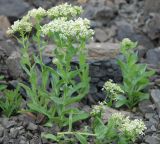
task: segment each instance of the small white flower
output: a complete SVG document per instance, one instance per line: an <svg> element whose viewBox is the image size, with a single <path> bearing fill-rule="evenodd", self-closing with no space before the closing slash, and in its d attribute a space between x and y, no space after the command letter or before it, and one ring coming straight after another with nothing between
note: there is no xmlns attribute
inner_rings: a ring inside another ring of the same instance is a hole
<svg viewBox="0 0 160 144"><path fill-rule="evenodd" d="M38 9L34 9L30 10L26 16L26 17L31 18L29 17L36 18L40 18L46 16L47 14L46 10L40 7Z"/></svg>
<svg viewBox="0 0 160 144"><path fill-rule="evenodd" d="M60 37L66 39L68 38L78 40L83 39L81 38L87 39L92 37L94 33L95 32L91 29L90 28L90 21L87 19L77 18L79 19L66 21L66 18L62 18L64 17L56 19L53 21L52 21L49 23L45 25L41 28L42 30L43 35L47 35L50 32L54 33L58 33Z"/></svg>
<svg viewBox="0 0 160 144"><path fill-rule="evenodd" d="M129 119L125 121L121 126L120 130L126 134L124 135L126 135L131 138L132 141L135 141L138 135L142 135L145 133L143 132L146 128L147 129L144 123L141 119L139 120L140 119L130 120Z"/></svg>
<svg viewBox="0 0 160 144"><path fill-rule="evenodd" d="M112 115L109 119L110 122L115 124L116 128L121 132L123 133L123 135L130 139L130 140L135 141L136 139L139 135L143 135L144 134L144 130L147 129L144 123L141 119L130 120L128 116L127 117L124 115L120 113L114 113L116 114L112 114Z"/></svg>
<svg viewBox="0 0 160 144"><path fill-rule="evenodd" d="M23 19L22 20L18 20L14 22L14 24L10 27L12 28L9 28L7 32L8 34L12 34L16 32L30 32L32 29L32 24L28 22Z"/></svg>
<svg viewBox="0 0 160 144"><path fill-rule="evenodd" d="M135 48L137 44L137 42L134 42L127 38L124 38L121 43L121 47L125 50Z"/></svg>
<svg viewBox="0 0 160 144"><path fill-rule="evenodd" d="M90 114L93 116L94 116L98 114L103 113L106 107L105 103L106 104L105 102L99 102L99 104L98 105L94 105L92 108L92 110Z"/></svg>
<svg viewBox="0 0 160 144"><path fill-rule="evenodd" d="M65 3L58 6L54 6L56 7L50 8L47 12L48 16L52 18L65 17L74 17L81 14L83 10L82 11L82 7L76 6L72 6L71 4Z"/></svg>
<svg viewBox="0 0 160 144"><path fill-rule="evenodd" d="M121 93L125 93L124 92L118 84L112 82L114 81L110 80L106 82L105 83L102 89L102 90L106 92L108 97L109 97L116 100L117 95Z"/></svg>

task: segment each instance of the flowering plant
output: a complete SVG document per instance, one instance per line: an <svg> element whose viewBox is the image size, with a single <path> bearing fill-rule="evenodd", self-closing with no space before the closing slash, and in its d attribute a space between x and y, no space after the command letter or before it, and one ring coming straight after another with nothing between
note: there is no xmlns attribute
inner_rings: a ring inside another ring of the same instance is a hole
<svg viewBox="0 0 160 144"><path fill-rule="evenodd" d="M109 117L108 122L105 126L100 118L95 118L98 120L96 120L97 122L94 128L94 129L96 136L96 143L101 144L117 143L118 144L127 144L135 141L139 135L143 135L144 134L143 132L146 128L143 121L141 120L136 119L134 120L130 120L129 117L127 117L124 115L120 113L113 113L110 118Z"/></svg>
<svg viewBox="0 0 160 144"><path fill-rule="evenodd" d="M57 123L61 127L69 125L71 130L71 124L76 121L87 118L88 114L78 109L71 106L73 103L78 102L88 93L89 89L89 79L88 65L86 61L87 55L87 50L85 47L86 41L90 39L94 32L90 28L90 24L89 20L80 18L76 19L74 18L82 13L82 8L77 6L73 6L66 3L61 5L54 7L46 11L42 8L34 9L28 12L28 14L21 19L14 23L8 31L8 35L9 34L19 33L20 37L16 37L22 46L21 53L22 54L21 63L23 69L28 76L29 81L30 85L23 83L19 83L25 90L30 101L29 100L28 106L30 111L41 113L48 117L49 121ZM56 47L53 51L54 55L53 62L55 69L52 68L44 64L43 59L43 54L47 41L45 41L46 37L48 38L56 44ZM30 43L29 36L31 32L32 34L32 29L34 29L33 37L32 41L36 43L38 54L29 55L29 51ZM72 61L76 56L79 62L76 69L72 69L71 65ZM52 20L46 24L42 24L43 18L47 17ZM38 75L42 76L39 84L38 82L39 80L37 76ZM75 78L80 79L76 82Z"/></svg>
<svg viewBox="0 0 160 144"><path fill-rule="evenodd" d="M106 96L106 98L109 98L108 106L112 106L113 101L116 100L117 100L118 95L125 93L124 92L118 84L112 82L114 81L110 80L106 82L105 83L102 89L104 92L105 90Z"/></svg>
<svg viewBox="0 0 160 144"><path fill-rule="evenodd" d="M122 54L124 57L124 61L122 60L118 60L118 64L120 67L122 72L123 80L123 84L121 87L124 92L124 96L120 96L118 97L116 106L119 107L123 105L125 105L130 108L132 108L138 104L141 101L149 98L149 96L148 94L144 92L145 88L149 85L149 77L151 77L154 73L154 71L150 70L151 71L147 71L147 65L145 64L138 64L138 57L137 53L134 52L134 49L137 45L137 43L130 40L126 38L122 41L120 50Z"/></svg>

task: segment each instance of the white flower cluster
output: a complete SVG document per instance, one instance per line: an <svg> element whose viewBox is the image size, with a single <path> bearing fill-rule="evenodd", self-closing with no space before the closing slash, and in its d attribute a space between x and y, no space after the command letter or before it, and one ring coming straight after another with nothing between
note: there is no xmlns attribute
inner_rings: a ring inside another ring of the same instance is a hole
<svg viewBox="0 0 160 144"><path fill-rule="evenodd" d="M46 10L40 7L38 9L34 9L30 10L26 16L27 18L27 15L29 19L31 17L34 18L40 18L46 16L47 14Z"/></svg>
<svg viewBox="0 0 160 144"><path fill-rule="evenodd" d="M50 32L54 33L58 33L61 38L64 39L69 39L67 38L78 40L83 38L87 38L87 39L93 36L94 32L91 28L90 30L90 21L87 19L77 18L79 19L66 21L66 18L59 18L57 19L56 19L45 25L41 28L42 30L43 35L47 35Z"/></svg>
<svg viewBox="0 0 160 144"><path fill-rule="evenodd" d="M129 49L135 48L137 44L137 42L133 42L129 39L128 38L124 38L121 43L122 48L126 50Z"/></svg>
<svg viewBox="0 0 160 144"><path fill-rule="evenodd" d="M133 141L137 140L136 139L139 135L143 135L144 134L143 132L146 128L145 124L144 123L141 119L130 120L129 117L127 117L124 115L120 113L114 113L109 119L109 121L115 124L120 132L122 132L122 133Z"/></svg>
<svg viewBox="0 0 160 144"><path fill-rule="evenodd" d="M82 7L76 6L72 6L71 4L65 3L58 6L54 6L56 7L50 8L47 12L48 16L52 18L65 17L74 17L81 14L83 10L82 11Z"/></svg>
<svg viewBox="0 0 160 144"><path fill-rule="evenodd" d="M90 114L93 116L97 115L104 112L104 111L106 107L105 102L99 102L99 104L98 105L94 105Z"/></svg>
<svg viewBox="0 0 160 144"><path fill-rule="evenodd" d="M126 136L127 134L127 137L130 137L132 141L135 141L138 135L142 135L145 133L143 132L146 128L147 129L144 123L141 119L139 120L137 119L133 120L129 120L129 118L127 118L125 124L124 122L121 126L121 129L120 130L125 133Z"/></svg>
<svg viewBox="0 0 160 144"><path fill-rule="evenodd" d="M12 34L16 33L17 32L30 32L32 29L32 24L31 23L26 21L23 19L22 20L18 20L14 22L15 23L11 26L12 27L8 29L7 34L11 35Z"/></svg>
<svg viewBox="0 0 160 144"><path fill-rule="evenodd" d="M125 93L124 92L120 87L118 84L112 82L114 81L110 80L106 82L105 83L102 89L102 90L106 92L108 97L111 97L112 99L116 99L117 95L121 93Z"/></svg>
<svg viewBox="0 0 160 144"><path fill-rule="evenodd" d="M10 27L7 32L10 36L10 34L14 34L16 32L30 32L32 29L33 25L30 21L30 18L40 18L46 16L47 14L46 10L44 10L44 9L40 7L41 8L35 9L30 10L26 16L25 16L20 20L15 21L13 25L12 24L11 29Z"/></svg>

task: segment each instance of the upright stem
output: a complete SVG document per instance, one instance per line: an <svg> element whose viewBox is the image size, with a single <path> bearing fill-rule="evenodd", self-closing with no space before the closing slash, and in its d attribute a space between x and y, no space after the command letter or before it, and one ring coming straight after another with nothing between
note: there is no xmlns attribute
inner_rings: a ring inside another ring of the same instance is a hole
<svg viewBox="0 0 160 144"><path fill-rule="evenodd" d="M94 136L95 138L96 134L89 133L81 132L60 132L56 134L61 135L73 135L78 134L86 136Z"/></svg>

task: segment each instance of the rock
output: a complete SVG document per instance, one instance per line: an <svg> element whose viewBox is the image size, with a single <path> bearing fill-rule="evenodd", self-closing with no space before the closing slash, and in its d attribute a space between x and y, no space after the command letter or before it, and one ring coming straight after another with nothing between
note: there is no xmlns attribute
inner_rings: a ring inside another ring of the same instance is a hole
<svg viewBox="0 0 160 144"><path fill-rule="evenodd" d="M127 38L131 39L133 41L137 41L139 45L141 45L148 49L150 49L154 47L152 42L148 37L143 34L136 32L133 26L131 26L133 25L129 23L124 21L118 21L120 22L116 22L117 28L117 39L121 41L122 39Z"/></svg>
<svg viewBox="0 0 160 144"><path fill-rule="evenodd" d="M53 57L54 56L53 53L54 49L55 51L56 45L49 44L51 45L47 45L44 50L43 54L44 56Z"/></svg>
<svg viewBox="0 0 160 144"><path fill-rule="evenodd" d="M154 113L145 113L145 119L149 119L148 120L153 117Z"/></svg>
<svg viewBox="0 0 160 144"><path fill-rule="evenodd" d="M10 131L10 135L12 138L16 138L18 136L19 130L16 128L11 128Z"/></svg>
<svg viewBox="0 0 160 144"><path fill-rule="evenodd" d="M101 68L100 70L100 67L96 66L90 66L89 68L90 76L95 78L99 78L107 76L106 75L107 70L106 72L106 70Z"/></svg>
<svg viewBox="0 0 160 144"><path fill-rule="evenodd" d="M152 90L151 91L151 97L153 101L154 102L158 112L159 116L160 119L160 90L158 89L154 89Z"/></svg>
<svg viewBox="0 0 160 144"><path fill-rule="evenodd" d="M4 129L4 128L0 123L0 138L3 137Z"/></svg>
<svg viewBox="0 0 160 144"><path fill-rule="evenodd" d="M9 121L9 119L7 118L0 118L0 123L1 123L3 127L8 129L11 128L17 124L15 121Z"/></svg>
<svg viewBox="0 0 160 144"><path fill-rule="evenodd" d="M118 32L117 30L117 36L118 40L122 40L124 38L130 38L131 36L134 32L133 26L129 23L125 21L118 21L120 22L116 22Z"/></svg>
<svg viewBox="0 0 160 144"><path fill-rule="evenodd" d="M90 61L103 60L103 61L111 59L116 57L119 53L119 44L106 42L107 43L93 43L95 42L91 43L88 46L87 44L88 52L88 58Z"/></svg>
<svg viewBox="0 0 160 144"><path fill-rule="evenodd" d="M148 50L146 55L146 59L147 63L155 65L159 65L160 63L160 47L157 48Z"/></svg>
<svg viewBox="0 0 160 144"><path fill-rule="evenodd" d="M153 40L158 39L160 38L160 26L159 28L160 24L160 14L158 13L151 13L149 18L146 23L144 28L144 32L148 34L147 35Z"/></svg>
<svg viewBox="0 0 160 144"><path fill-rule="evenodd" d="M116 14L117 11L113 8L112 7L104 6L100 6L96 8L94 18L96 20L106 23L110 20L114 18L115 18Z"/></svg>
<svg viewBox="0 0 160 144"><path fill-rule="evenodd" d="M93 83L97 83L99 80L99 78L91 78L91 82Z"/></svg>
<svg viewBox="0 0 160 144"><path fill-rule="evenodd" d="M105 29L105 31L107 35L107 40L108 40L115 36L116 35L117 27L113 25L110 27Z"/></svg>
<svg viewBox="0 0 160 144"><path fill-rule="evenodd" d="M30 143L25 141L25 140L21 140L20 139L19 144L28 144Z"/></svg>
<svg viewBox="0 0 160 144"><path fill-rule="evenodd" d="M10 23L7 17L5 16L0 16L0 31L1 29L3 33L7 33L6 32L10 26Z"/></svg>
<svg viewBox="0 0 160 144"><path fill-rule="evenodd" d="M98 93L97 92L97 88L93 85L91 85L90 88L90 94Z"/></svg>
<svg viewBox="0 0 160 144"><path fill-rule="evenodd" d="M88 50L88 60L91 61L101 61L101 60L105 61L116 57L119 53L119 44L107 42L103 43L97 43L93 42L91 43L86 45L86 46ZM55 50L55 45L50 45L46 46L46 47L43 55L46 56L52 57L54 56L53 54L54 48Z"/></svg>
<svg viewBox="0 0 160 144"><path fill-rule="evenodd" d="M0 56L1 54L2 53L8 57L13 53L11 52L18 51L18 47L16 46L14 42L8 39L9 40L6 40L0 41Z"/></svg>
<svg viewBox="0 0 160 144"><path fill-rule="evenodd" d="M159 144L160 143L160 139L158 137L154 136L146 136L145 141L146 142L149 144Z"/></svg>
<svg viewBox="0 0 160 144"><path fill-rule="evenodd" d="M4 40L5 39L5 35L3 31L4 30L0 30L0 41Z"/></svg>
<svg viewBox="0 0 160 144"><path fill-rule="evenodd" d="M41 138L39 136L35 135L34 134L32 141L31 139L30 144L41 144Z"/></svg>
<svg viewBox="0 0 160 144"><path fill-rule="evenodd" d="M6 61L7 67L8 65L9 74L11 77L15 79L22 76L22 71L20 63L20 59L21 59L20 53L15 51L16 52L14 52L10 55Z"/></svg>
<svg viewBox="0 0 160 144"><path fill-rule="evenodd" d="M145 0L144 9L145 13L147 13L147 14L151 12L160 12L160 1L158 0Z"/></svg>
<svg viewBox="0 0 160 144"><path fill-rule="evenodd" d="M8 17L20 18L22 15L30 9L30 7L28 3L24 2L24 0L0 0L0 15L4 15Z"/></svg>
<svg viewBox="0 0 160 144"><path fill-rule="evenodd" d="M139 106L139 109L143 114L148 113L154 113L154 107L150 100L143 100L145 101L141 101L138 106Z"/></svg>
<svg viewBox="0 0 160 144"><path fill-rule="evenodd" d="M119 6L119 5L127 3L126 2L126 0L114 0L115 4Z"/></svg>
<svg viewBox="0 0 160 144"><path fill-rule="evenodd" d="M156 132L157 129L156 128L153 124L151 127L152 132Z"/></svg>
<svg viewBox="0 0 160 144"><path fill-rule="evenodd" d="M111 115L115 113L119 113L119 112L127 116L131 116L133 115L129 112L123 111L119 111L115 109L108 107L106 107L105 112L103 116L103 120L105 124L106 123Z"/></svg>
<svg viewBox="0 0 160 144"><path fill-rule="evenodd" d="M94 6L98 6L96 5L100 6L104 6L106 2L106 0L89 0L89 4ZM107 0L107 1L108 1L109 0Z"/></svg>
<svg viewBox="0 0 160 144"><path fill-rule="evenodd" d="M38 128L38 126L31 122L29 122L27 129L33 131L37 130Z"/></svg>
<svg viewBox="0 0 160 144"><path fill-rule="evenodd" d="M105 42L108 38L108 37L104 30L100 29L101 28L96 28L95 31L95 39L100 42Z"/></svg>
<svg viewBox="0 0 160 144"><path fill-rule="evenodd" d="M46 1L42 0L34 0L30 2L33 4L31 5L34 5L36 7L42 7L46 9L54 5L55 4L55 0L49 1L51 0L44 0Z"/></svg>

